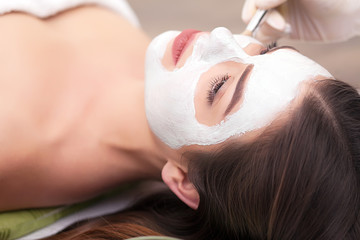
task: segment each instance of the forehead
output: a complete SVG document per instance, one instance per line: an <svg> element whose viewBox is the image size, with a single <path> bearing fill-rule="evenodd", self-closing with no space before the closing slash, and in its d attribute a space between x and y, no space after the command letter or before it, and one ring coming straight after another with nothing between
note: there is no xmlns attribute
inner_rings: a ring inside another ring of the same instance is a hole
<svg viewBox="0 0 360 240"><path fill-rule="evenodd" d="M323 74L327 76L330 75L325 69L315 62L296 51L289 49L279 49L279 50L263 55L254 56L247 59L247 64L253 64L254 67L250 77L248 88L255 87L254 91L262 89L266 92L269 90L275 91L279 94L292 90L301 82L307 80L314 78L315 76ZM274 88L278 86L278 89Z"/></svg>
<svg viewBox="0 0 360 240"><path fill-rule="evenodd" d="M298 94L298 88L302 82L313 79L319 75L329 76L328 72L318 64L299 53L293 50L287 49L281 49L271 53L251 57L247 60L247 64L253 64L253 69L245 86L244 101L239 111L241 115L250 115L246 121L255 121L255 118L262 125L271 120L274 116L288 105Z"/></svg>

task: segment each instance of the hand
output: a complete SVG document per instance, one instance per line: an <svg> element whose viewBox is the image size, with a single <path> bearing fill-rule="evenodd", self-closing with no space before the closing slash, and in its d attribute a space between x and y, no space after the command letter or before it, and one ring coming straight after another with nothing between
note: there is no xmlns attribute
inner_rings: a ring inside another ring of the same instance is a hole
<svg viewBox="0 0 360 240"><path fill-rule="evenodd" d="M247 24L257 9L272 9L265 17L264 21L255 33L255 37L262 42L270 42L282 37L288 37L301 40L326 41L343 41L360 34L360 0L246 0L243 8L242 17Z"/></svg>

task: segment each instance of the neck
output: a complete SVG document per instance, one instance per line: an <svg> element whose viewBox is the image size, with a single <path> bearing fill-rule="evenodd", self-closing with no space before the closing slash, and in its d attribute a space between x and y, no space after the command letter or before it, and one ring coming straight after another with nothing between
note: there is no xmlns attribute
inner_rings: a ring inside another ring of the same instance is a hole
<svg viewBox="0 0 360 240"><path fill-rule="evenodd" d="M106 94L111 98L106 101L108 105L102 109L109 109L108 114L103 125L105 129L101 138L101 142L105 143L105 145L116 153L118 160L122 162L124 168L134 179L143 178L160 178L161 170L165 163L169 152L158 140L151 131L148 125L145 113L144 98L144 81L138 79L131 81L127 81L125 89L124 86L111 87L117 91L110 90L114 94Z"/></svg>

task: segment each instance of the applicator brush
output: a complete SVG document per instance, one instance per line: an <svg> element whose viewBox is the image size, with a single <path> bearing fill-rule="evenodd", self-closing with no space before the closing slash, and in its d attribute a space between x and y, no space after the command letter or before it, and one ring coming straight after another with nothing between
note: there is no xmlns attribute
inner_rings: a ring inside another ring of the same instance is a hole
<svg viewBox="0 0 360 240"><path fill-rule="evenodd" d="M264 10L258 9L250 21L246 28L244 32L242 32L243 35L252 36L257 28L260 24L265 15L268 11L269 10Z"/></svg>

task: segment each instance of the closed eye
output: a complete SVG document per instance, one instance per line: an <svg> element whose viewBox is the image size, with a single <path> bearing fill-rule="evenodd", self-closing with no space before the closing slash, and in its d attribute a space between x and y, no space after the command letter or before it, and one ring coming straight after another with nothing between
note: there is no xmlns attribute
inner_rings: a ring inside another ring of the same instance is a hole
<svg viewBox="0 0 360 240"><path fill-rule="evenodd" d="M260 53L260 55L263 55L267 53L272 49L276 48L277 47L277 43L275 42L272 43L267 45L266 48L262 49Z"/></svg>
<svg viewBox="0 0 360 240"><path fill-rule="evenodd" d="M218 92L225 83L230 77L228 74L222 76L214 78L211 82L210 85L210 89L208 90L208 94L207 98L210 105L212 105L217 92Z"/></svg>
<svg viewBox="0 0 360 240"><path fill-rule="evenodd" d="M259 54L262 55L276 51L282 49L290 49L298 52L300 51L295 48L291 46L280 46L278 47L274 47L270 48L268 47L264 49L261 50Z"/></svg>

